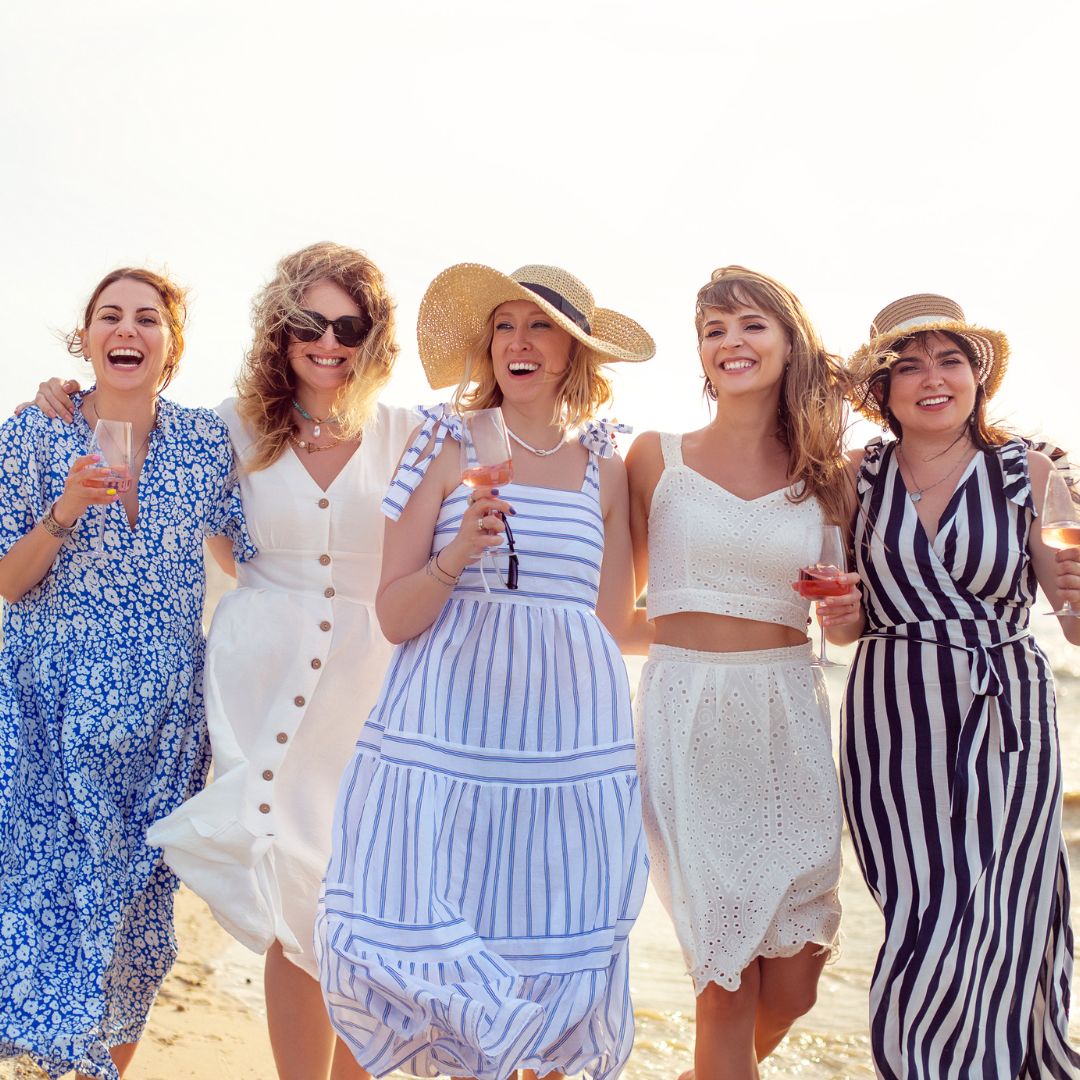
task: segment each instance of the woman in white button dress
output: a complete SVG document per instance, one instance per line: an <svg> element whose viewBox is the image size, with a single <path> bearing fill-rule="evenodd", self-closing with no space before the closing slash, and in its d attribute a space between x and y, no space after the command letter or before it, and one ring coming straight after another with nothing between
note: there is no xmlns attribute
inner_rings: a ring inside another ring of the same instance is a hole
<svg viewBox="0 0 1080 1080"><path fill-rule="evenodd" d="M383 521L378 505L418 415L375 402L396 357L393 306L380 272L361 252L323 242L286 257L254 307L255 338L238 383L239 396L220 405L242 466L241 490L259 556L238 569L238 586L220 601L208 639L204 681L215 778L203 791L153 827L148 835L183 881L207 902L218 921L241 943L267 956L265 984L269 1029L279 1076L288 1080L348 1080L368 1076L334 1037L321 997L313 953L313 927L339 778L379 689L390 649L375 619L374 598L381 560ZM61 412L64 403L54 395L40 404Z"/></svg>

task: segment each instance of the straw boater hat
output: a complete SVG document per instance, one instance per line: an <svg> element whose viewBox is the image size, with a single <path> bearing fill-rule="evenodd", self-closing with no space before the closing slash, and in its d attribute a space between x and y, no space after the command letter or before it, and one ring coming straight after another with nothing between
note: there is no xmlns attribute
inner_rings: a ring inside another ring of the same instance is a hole
<svg viewBox="0 0 1080 1080"><path fill-rule="evenodd" d="M467 350L483 335L490 313L503 302L522 300L534 301L556 323L593 353L600 362L648 360L656 352L651 336L635 321L615 311L596 306L592 294L579 279L558 267L541 265L525 266L508 275L481 264L460 263L444 271L430 284L420 304L417 329L419 351L430 386L435 389L458 384L464 374Z"/></svg>
<svg viewBox="0 0 1080 1080"><path fill-rule="evenodd" d="M983 385L986 398L992 397L999 387L1007 366L1009 347L1005 334L968 324L960 305L949 298L935 294L915 294L893 302L880 311L871 324L869 341L853 354L847 365L852 385L850 396L853 404L866 417L880 424L884 419L869 386L874 377L897 359L893 346L899 341L921 331L944 331L960 335L972 348L978 366L977 381Z"/></svg>

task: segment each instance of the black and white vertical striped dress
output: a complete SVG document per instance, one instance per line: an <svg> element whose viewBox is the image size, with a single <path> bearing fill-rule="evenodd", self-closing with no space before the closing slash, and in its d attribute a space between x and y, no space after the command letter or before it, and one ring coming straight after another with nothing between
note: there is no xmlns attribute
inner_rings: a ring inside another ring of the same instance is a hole
<svg viewBox="0 0 1080 1080"><path fill-rule="evenodd" d="M845 806L863 874L885 916L886 938L876 963L871 992L872 1047L878 1073L888 1080L950 1080L1076 1077L1080 1059L1067 1042L1072 957L1067 856L1061 832L1061 780L1054 689L1049 663L1026 629L1037 585L1027 543L1035 516L1025 445L1014 439L994 452L975 454L941 517L938 534L931 543L900 478L893 443L869 445L857 482L860 505L855 538L868 624L848 679L842 728L842 783Z"/></svg>

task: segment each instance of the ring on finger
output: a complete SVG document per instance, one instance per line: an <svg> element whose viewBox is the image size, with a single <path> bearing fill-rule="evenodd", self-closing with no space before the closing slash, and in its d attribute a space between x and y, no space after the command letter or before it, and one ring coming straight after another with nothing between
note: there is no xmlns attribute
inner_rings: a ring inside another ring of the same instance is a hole
<svg viewBox="0 0 1080 1080"><path fill-rule="evenodd" d="M484 524L484 519L482 517L477 519L477 525L478 531L482 532L486 532L486 528Z"/></svg>

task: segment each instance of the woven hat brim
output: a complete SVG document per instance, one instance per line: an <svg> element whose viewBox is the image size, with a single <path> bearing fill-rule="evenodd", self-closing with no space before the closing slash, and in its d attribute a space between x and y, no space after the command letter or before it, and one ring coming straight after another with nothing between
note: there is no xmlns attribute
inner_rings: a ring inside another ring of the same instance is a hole
<svg viewBox="0 0 1080 1080"><path fill-rule="evenodd" d="M898 342L923 331L943 331L958 334L970 343L978 359L980 367L979 382L983 385L986 398L991 398L997 392L1006 371L1010 352L1007 337L1001 332L951 320L931 319L924 323L909 325L875 336L851 355L846 366L851 386L848 396L852 406L866 418L880 425L884 420L875 398L868 392L871 379L886 366L891 366L891 349Z"/></svg>
<svg viewBox="0 0 1080 1080"><path fill-rule="evenodd" d="M420 304L417 326L417 339L420 356L430 387L437 389L458 384L464 373L467 351L482 334L492 311L502 303L518 300L531 300L558 325L594 353L600 362L641 362L655 355L655 343L649 334L634 320L616 311L597 307L593 312L588 333L542 297L495 269L479 264L463 263L450 267L437 276L428 288Z"/></svg>

